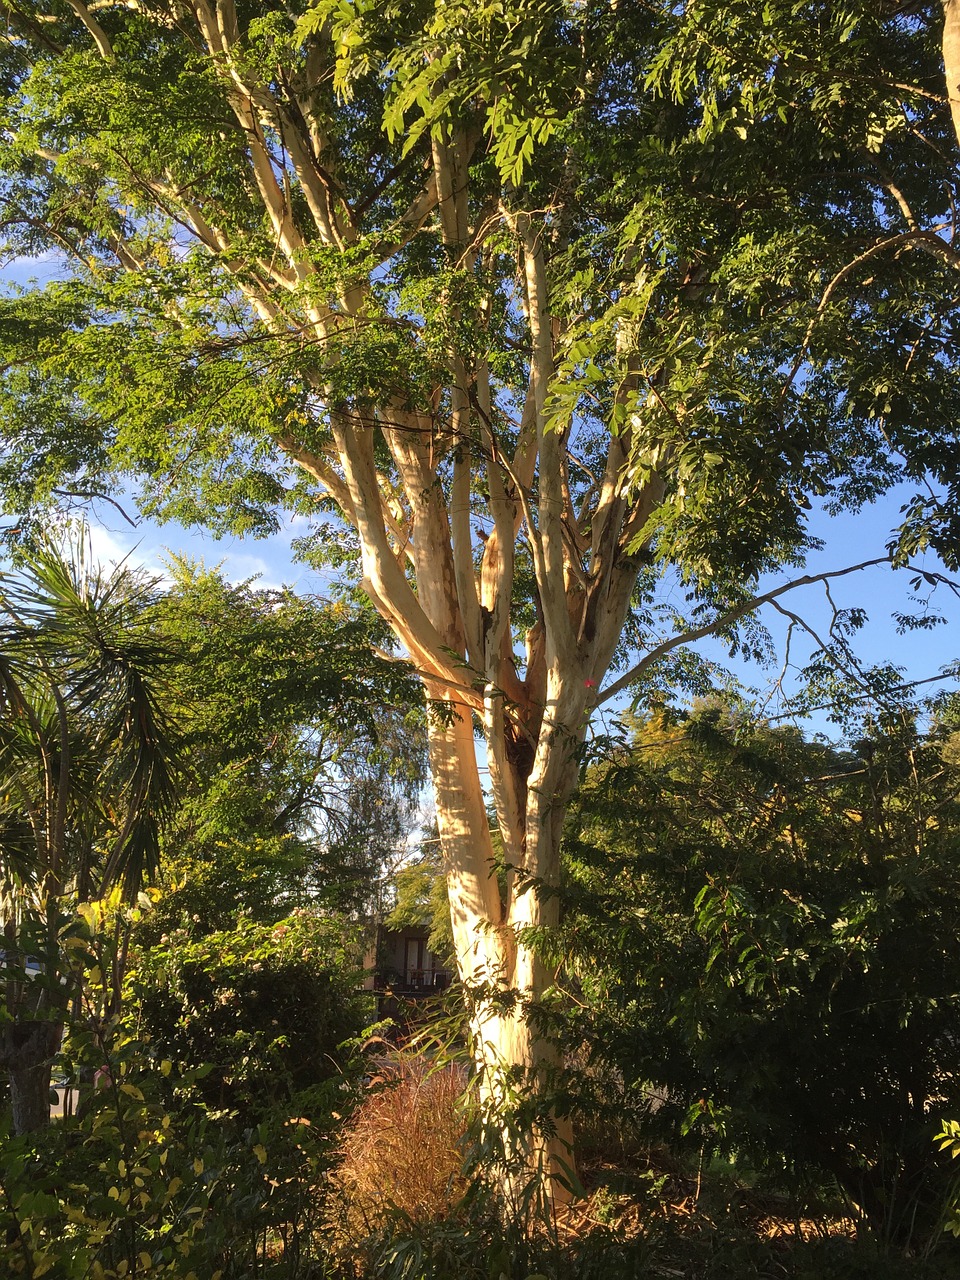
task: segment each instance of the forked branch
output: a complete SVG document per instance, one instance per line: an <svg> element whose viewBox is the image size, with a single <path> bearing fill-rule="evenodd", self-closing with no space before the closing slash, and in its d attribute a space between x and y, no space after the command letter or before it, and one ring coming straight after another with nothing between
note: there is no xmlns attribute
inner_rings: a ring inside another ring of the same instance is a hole
<svg viewBox="0 0 960 1280"><path fill-rule="evenodd" d="M599 694L596 705L601 705L615 697L641 677L643 673L660 659L677 648L714 634L733 624L767 603L774 602L787 593L802 587L826 582L881 565L893 565L893 556L885 555L837 570L801 576L767 592L760 594L721 614L710 622L674 636L654 647L637 663Z"/></svg>

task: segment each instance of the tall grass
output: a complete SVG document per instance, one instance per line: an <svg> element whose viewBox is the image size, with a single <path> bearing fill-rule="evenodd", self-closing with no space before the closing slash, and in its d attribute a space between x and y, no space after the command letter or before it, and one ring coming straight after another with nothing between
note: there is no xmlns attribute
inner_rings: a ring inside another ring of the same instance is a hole
<svg viewBox="0 0 960 1280"><path fill-rule="evenodd" d="M412 1225L424 1225L449 1218L467 1188L462 1172L462 1145L467 1123L462 1101L465 1085L465 1072L450 1064L437 1069L423 1055L403 1054L383 1065L370 1083L369 1092L347 1126L339 1148L339 1159L335 1179L341 1191L347 1228L353 1236L375 1234L390 1220L402 1219Z"/></svg>

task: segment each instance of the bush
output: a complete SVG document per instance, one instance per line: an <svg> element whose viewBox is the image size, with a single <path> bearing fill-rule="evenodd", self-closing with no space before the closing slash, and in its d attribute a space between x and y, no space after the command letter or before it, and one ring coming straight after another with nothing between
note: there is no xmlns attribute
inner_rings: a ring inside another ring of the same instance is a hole
<svg viewBox="0 0 960 1280"><path fill-rule="evenodd" d="M0 1142L0 1275L38 1280L116 1280L141 1273L170 1280L244 1280L253 1275L297 1280L319 1274L320 1226L330 1154L329 1134L298 1117L279 1114L244 1133L232 1133L196 1107L171 1108L163 1101L161 1084L171 1071L170 1061L155 1061L148 1044L119 1035L110 1045L101 1034L74 1033L69 1047L71 1068L98 1074L99 1084L84 1100L80 1113L42 1132Z"/></svg>
<svg viewBox="0 0 960 1280"><path fill-rule="evenodd" d="M402 1218L409 1224L437 1223L451 1217L467 1188L462 1169L466 1121L462 1102L466 1075L452 1064L435 1070L425 1058L408 1053L381 1064L378 1074L368 1081L368 1092L347 1125L339 1144L336 1179L345 1202L345 1227L353 1236L373 1234L391 1220Z"/></svg>
<svg viewBox="0 0 960 1280"><path fill-rule="evenodd" d="M736 1155L767 1182L815 1195L832 1184L879 1237L908 1248L936 1236L953 1174L931 1141L941 1117L955 1114L960 1098L955 1062L960 1033L960 953L952 920L960 908L960 812L951 734L941 728L922 738L909 718L892 721L844 752L707 707L685 722L655 721L637 728L634 744L592 773L579 799L567 847L570 874L565 939L582 990L579 1012L568 1028L572 1044L586 1042L606 1093L619 1080L621 1107L674 1145Z"/></svg>
<svg viewBox="0 0 960 1280"><path fill-rule="evenodd" d="M157 1056L172 1061L171 1084L217 1112L235 1115L241 1127L257 1122L275 1108L307 1090L342 1078L352 1056L344 1047L361 1032L370 1012L369 998L359 990L359 974L342 926L303 911L267 926L241 920L234 929L192 939L185 931L178 931L142 955L128 982L128 1002L140 1036L150 1041Z"/></svg>

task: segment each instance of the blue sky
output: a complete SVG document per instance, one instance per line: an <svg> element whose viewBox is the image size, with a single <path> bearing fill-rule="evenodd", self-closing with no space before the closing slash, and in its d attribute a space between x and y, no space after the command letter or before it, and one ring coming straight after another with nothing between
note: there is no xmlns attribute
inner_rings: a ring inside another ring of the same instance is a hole
<svg viewBox="0 0 960 1280"><path fill-rule="evenodd" d="M867 623L853 636L853 648L860 663L866 668L890 664L903 670L903 681L931 681L921 692L952 688L956 681L931 682L945 666L960 659L957 637L960 624L960 599L945 582L933 590L926 586L915 592L910 585L917 569L949 576L937 556L929 552L913 560L911 568L895 571L885 564L830 581L830 600L821 584L801 587L778 602L803 618L822 639L827 640L835 605L841 609L864 609ZM885 554L885 547L900 520L899 509L908 495L905 489L868 508L832 516L822 511L812 513L811 529L824 544L822 549L811 553L804 568L784 577L835 571ZM767 671L741 663L734 667L739 678L764 689L779 678L784 660L789 621L767 605L760 615L772 633L777 656L773 667ZM812 636L795 627L788 662L794 672L808 661L818 646ZM930 629L900 631L896 614L937 615L944 621ZM814 716L808 726L835 736L825 716ZM727 658L718 645L704 642L701 651L724 662ZM776 713L779 699L774 691L768 708ZM773 577L763 582L762 590L778 585Z"/></svg>
<svg viewBox="0 0 960 1280"><path fill-rule="evenodd" d="M221 565L226 577L235 582L255 578L259 586L266 588L289 586L304 594L326 594L327 580L324 575L294 561L290 541L308 529L305 520L293 520L274 536L263 539L225 537L218 539L200 529L187 529L175 523L160 525L139 517L133 500L121 501L124 510L137 522L134 528L107 503L97 503L89 514L91 544L98 559L108 564L129 557L151 571L163 575L165 560L172 554L184 554L204 562L209 569Z"/></svg>

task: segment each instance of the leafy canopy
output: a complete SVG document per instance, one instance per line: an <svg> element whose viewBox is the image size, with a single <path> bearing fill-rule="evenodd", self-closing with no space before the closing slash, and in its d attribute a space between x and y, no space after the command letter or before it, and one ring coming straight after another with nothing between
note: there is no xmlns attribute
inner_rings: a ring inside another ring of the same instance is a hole
<svg viewBox="0 0 960 1280"><path fill-rule="evenodd" d="M165 895L146 923L152 935L200 919L200 932L230 927L238 910L266 923L307 902L350 912L366 909L377 894L379 877L405 839L418 798L424 770L422 713L416 685L405 665L373 653L372 646L387 639L371 612L244 583L231 585L219 574L185 560L172 560L173 584L150 613L151 625L177 655L170 674L171 692L182 709L190 777L165 845Z"/></svg>
<svg viewBox="0 0 960 1280"><path fill-rule="evenodd" d="M932 1145L938 1117L953 1115L958 1102L951 1063L960 1018L958 957L950 907L960 893L958 739L955 699L934 707L908 706L861 722L861 734L841 748L804 740L796 730L770 727L746 709L706 703L687 718L666 712L637 724L621 750L593 769L575 804L569 829L566 940L579 999L571 1034L586 1038L604 1082L615 1068L626 1092L611 1105L632 1108L641 1125L676 1142L701 1142L719 1153L737 1152L775 1183L786 1176L808 1193L832 1179L876 1230L905 1244L941 1227L939 1215L953 1176ZM923 732L918 718L933 712L933 726ZM651 1087L661 1104L647 1112Z"/></svg>
<svg viewBox="0 0 960 1280"><path fill-rule="evenodd" d="M515 437L529 365L529 329L516 279L515 237L502 211L530 211L548 246L551 307L558 326L546 413L555 430L574 433L568 480L576 502L590 502L608 431L627 433L635 483L657 471L667 484L649 524L634 536L707 581L723 569L749 572L804 545L807 502L859 505L906 477L918 482L900 544L905 550L932 542L949 558L956 541L950 499L958 462L950 424L959 414L949 193L956 178L934 12L857 3L827 10L801 5L622 6L549 0L473 5L325 2L304 10L265 3L208 7L51 4L40 22L28 3L9 4L2 162L7 253L58 253L70 277L5 300L0 321L4 365L2 486L9 511L98 491L114 471L146 478L141 498L150 512L237 530L269 530L283 505L315 515L344 500L338 484L315 485L295 464L326 456L331 400L382 406L397 402L449 415L450 358L492 376L491 416L505 447ZM432 149L456 140L477 254L442 235L442 201L426 174Z"/></svg>

